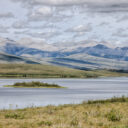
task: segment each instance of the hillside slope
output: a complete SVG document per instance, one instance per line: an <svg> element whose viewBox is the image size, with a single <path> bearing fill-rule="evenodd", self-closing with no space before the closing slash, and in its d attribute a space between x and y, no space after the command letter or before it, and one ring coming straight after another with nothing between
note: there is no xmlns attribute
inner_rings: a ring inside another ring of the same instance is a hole
<svg viewBox="0 0 128 128"><path fill-rule="evenodd" d="M0 63L22 63L35 64L40 64L38 62L25 58L16 56L3 53L0 53Z"/></svg>
<svg viewBox="0 0 128 128"><path fill-rule="evenodd" d="M89 78L102 77L121 76L128 76L128 73L122 73L113 71L101 70L97 70L87 71L74 69L62 67L56 66L46 65L36 64L32 65L34 64L0 64L0 77L17 77L32 78Z"/></svg>

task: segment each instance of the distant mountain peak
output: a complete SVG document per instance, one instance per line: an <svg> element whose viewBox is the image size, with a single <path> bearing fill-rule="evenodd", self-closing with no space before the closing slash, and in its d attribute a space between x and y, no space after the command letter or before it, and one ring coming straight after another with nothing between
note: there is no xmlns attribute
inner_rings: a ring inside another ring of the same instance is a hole
<svg viewBox="0 0 128 128"><path fill-rule="evenodd" d="M94 46L94 48L103 49L107 49L109 48L105 45L101 44L96 44L98 45Z"/></svg>

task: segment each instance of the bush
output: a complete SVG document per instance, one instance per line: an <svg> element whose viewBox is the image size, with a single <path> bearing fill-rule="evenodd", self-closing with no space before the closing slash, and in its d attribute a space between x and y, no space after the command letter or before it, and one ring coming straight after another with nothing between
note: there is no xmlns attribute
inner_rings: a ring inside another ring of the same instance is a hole
<svg viewBox="0 0 128 128"><path fill-rule="evenodd" d="M24 119L24 115L20 113L9 113L5 115L5 118L9 118L18 119Z"/></svg>
<svg viewBox="0 0 128 128"><path fill-rule="evenodd" d="M86 103L91 104L100 104L109 103L122 102L128 102L128 98L124 96L120 97L114 97L110 99L103 100L89 101ZM83 103L85 103L84 101Z"/></svg>
<svg viewBox="0 0 128 128"><path fill-rule="evenodd" d="M106 116L109 121L117 122L115 121L120 121L122 117L120 113L117 111L113 109L108 113L107 112Z"/></svg>
<svg viewBox="0 0 128 128"><path fill-rule="evenodd" d="M39 126L44 125L48 126L52 126L53 123L49 121L42 121L38 123Z"/></svg>
<svg viewBox="0 0 128 128"><path fill-rule="evenodd" d="M79 119L75 118L71 121L70 125L71 123L71 126L78 126L79 121L77 120Z"/></svg>

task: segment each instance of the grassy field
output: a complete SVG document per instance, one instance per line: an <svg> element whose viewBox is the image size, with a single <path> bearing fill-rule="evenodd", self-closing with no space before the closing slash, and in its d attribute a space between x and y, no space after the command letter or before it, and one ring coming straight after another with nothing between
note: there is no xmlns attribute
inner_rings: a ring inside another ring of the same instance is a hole
<svg viewBox="0 0 128 128"><path fill-rule="evenodd" d="M74 69L67 68L63 67L52 66L48 65L32 64L0 64L0 77L11 78L29 78L89 78L100 77L117 76L128 76L128 73L123 73L115 72L104 70L85 71Z"/></svg>
<svg viewBox="0 0 128 128"><path fill-rule="evenodd" d="M14 110L0 110L0 128L128 128L128 98L121 97L123 98L115 98L108 100L100 101L95 101L83 102L82 104L74 105L69 105L53 106L41 107L33 108L29 108Z"/></svg>
<svg viewBox="0 0 128 128"><path fill-rule="evenodd" d="M52 84L44 83L36 81L37 82L31 81L33 82L28 82L16 83L12 85L6 85L3 87L8 87L21 88L65 88L56 84Z"/></svg>

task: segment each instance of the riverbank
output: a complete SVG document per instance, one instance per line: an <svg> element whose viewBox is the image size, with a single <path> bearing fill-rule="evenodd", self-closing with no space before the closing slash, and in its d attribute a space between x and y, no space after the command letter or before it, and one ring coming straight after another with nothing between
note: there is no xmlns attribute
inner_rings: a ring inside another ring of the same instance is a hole
<svg viewBox="0 0 128 128"><path fill-rule="evenodd" d="M95 101L83 102L82 104L72 105L74 104L67 105L53 106L41 107L33 108L29 108L14 110L0 110L0 128L43 128L41 127L48 128L93 128L91 127L98 128L128 128L128 98L123 97L121 98L113 98L109 100L103 100Z"/></svg>
<svg viewBox="0 0 128 128"><path fill-rule="evenodd" d="M56 66L47 65L33 64L0 64L0 78L89 78L106 77L113 77L128 76L128 73L123 72L119 72L106 70L93 70L87 71L75 69L68 68Z"/></svg>

